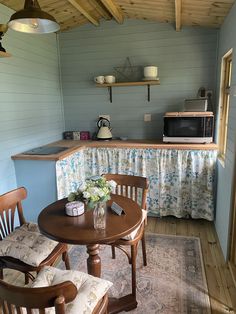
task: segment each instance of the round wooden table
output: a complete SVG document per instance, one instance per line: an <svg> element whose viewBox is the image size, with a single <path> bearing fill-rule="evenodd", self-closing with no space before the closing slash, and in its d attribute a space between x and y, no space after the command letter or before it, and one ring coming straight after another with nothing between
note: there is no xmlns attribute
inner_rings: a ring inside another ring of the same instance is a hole
<svg viewBox="0 0 236 314"><path fill-rule="evenodd" d="M110 200L107 203L107 216L106 229L101 231L95 230L93 226L93 214L92 210L87 210L80 216L72 217L65 215L65 205L68 201L67 198L54 202L42 210L38 218L38 224L41 232L48 237L59 242L74 244L86 245L88 254L87 265L88 273L95 276L100 277L101 273L101 260L99 256L99 244L108 244L112 243L116 240L123 237L133 231L141 223L142 217L142 212L137 203L130 199L119 195L112 195ZM129 309L133 308L137 306L137 301L132 299L131 295L129 295L119 299L120 301L114 306L110 306L109 313L117 313L126 308ZM122 207L125 213L119 216L112 211L110 207L113 201Z"/></svg>

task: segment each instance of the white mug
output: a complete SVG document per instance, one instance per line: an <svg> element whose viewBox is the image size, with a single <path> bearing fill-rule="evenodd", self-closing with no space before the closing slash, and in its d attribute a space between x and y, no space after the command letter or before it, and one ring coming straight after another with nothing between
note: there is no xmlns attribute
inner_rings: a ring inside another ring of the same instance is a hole
<svg viewBox="0 0 236 314"><path fill-rule="evenodd" d="M103 84L105 80L104 76L98 76L94 78L94 81L99 84Z"/></svg>
<svg viewBox="0 0 236 314"><path fill-rule="evenodd" d="M111 75L107 75L106 77L105 75L105 82L111 84L111 83L115 83L115 76Z"/></svg>

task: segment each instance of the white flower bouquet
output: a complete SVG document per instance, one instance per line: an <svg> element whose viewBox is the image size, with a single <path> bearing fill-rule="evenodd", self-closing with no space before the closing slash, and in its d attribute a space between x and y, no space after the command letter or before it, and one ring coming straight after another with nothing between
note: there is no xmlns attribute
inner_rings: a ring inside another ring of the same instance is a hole
<svg viewBox="0 0 236 314"><path fill-rule="evenodd" d="M69 194L68 199L69 202L74 201L81 201L87 204L88 208L94 208L95 205L99 202L105 202L110 199L110 195L114 190L116 186L117 185L115 181L111 180L107 181L105 177L99 176L94 176L87 179L86 180L76 191Z"/></svg>

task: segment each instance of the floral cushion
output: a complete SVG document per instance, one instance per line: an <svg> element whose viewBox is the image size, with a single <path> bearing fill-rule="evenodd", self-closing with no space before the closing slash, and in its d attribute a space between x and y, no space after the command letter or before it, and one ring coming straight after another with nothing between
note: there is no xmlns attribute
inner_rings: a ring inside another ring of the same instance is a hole
<svg viewBox="0 0 236 314"><path fill-rule="evenodd" d="M2 240L0 243L0 256L5 256L12 257L18 259L27 264L33 266L37 266L51 253L58 243L46 237L40 233L39 229L37 224L33 223L25 223L20 227L16 229Z"/></svg>
<svg viewBox="0 0 236 314"><path fill-rule="evenodd" d="M97 304L106 293L113 284L109 281L98 278L79 271L73 270L61 270L53 267L45 266L39 273L34 282L33 281L31 287L42 287L54 285L64 282L69 280L74 283L78 291L76 298L71 302L66 305L66 314L88 314L93 312L93 310ZM46 310L46 314L55 314L55 308L49 308Z"/></svg>
<svg viewBox="0 0 236 314"><path fill-rule="evenodd" d="M136 235L139 230L140 227L144 221L147 217L147 210L142 209L142 220L140 224L136 229L126 236L121 238L124 240L132 240L134 239Z"/></svg>

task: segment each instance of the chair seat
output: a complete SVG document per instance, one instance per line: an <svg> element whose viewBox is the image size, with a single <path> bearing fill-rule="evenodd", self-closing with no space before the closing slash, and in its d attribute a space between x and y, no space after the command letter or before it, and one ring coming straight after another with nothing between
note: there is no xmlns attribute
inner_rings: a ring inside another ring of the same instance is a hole
<svg viewBox="0 0 236 314"><path fill-rule="evenodd" d="M138 234L139 229L144 221L147 217L147 211L143 209L142 210L142 220L138 227L133 231L129 234L124 237L123 237L120 239L127 240L133 240L136 236L137 232Z"/></svg>
<svg viewBox="0 0 236 314"><path fill-rule="evenodd" d="M43 287L55 285L67 281L71 281L77 287L78 293L75 299L71 302L66 305L65 313L69 314L81 314L85 313L87 314L92 313L94 309L99 302L113 284L109 281L98 278L79 271L73 270L62 270L52 267L45 266L41 270L35 280L31 283L31 287ZM46 314L54 314L56 309L50 308L46 310Z"/></svg>
<svg viewBox="0 0 236 314"><path fill-rule="evenodd" d="M46 259L53 250L59 243L46 237L40 233L39 229L37 224L33 223L26 223L21 226L17 228L7 236L0 242L0 256L5 256L14 258L19 260L29 265L38 267L42 261Z"/></svg>

